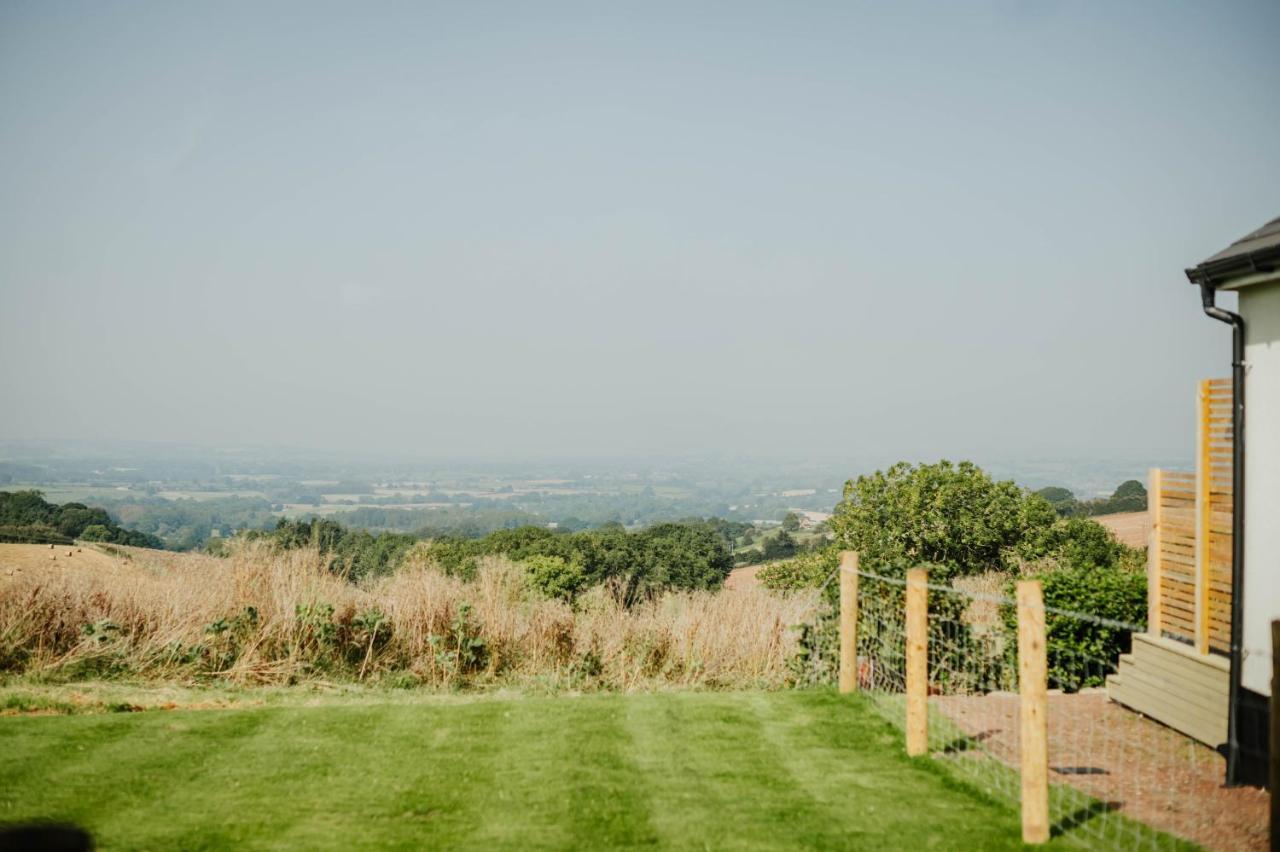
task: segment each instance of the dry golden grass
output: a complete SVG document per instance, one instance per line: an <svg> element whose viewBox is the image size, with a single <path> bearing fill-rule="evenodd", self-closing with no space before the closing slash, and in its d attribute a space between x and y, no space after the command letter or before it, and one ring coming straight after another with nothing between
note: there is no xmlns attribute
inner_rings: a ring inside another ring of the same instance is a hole
<svg viewBox="0 0 1280 852"><path fill-rule="evenodd" d="M302 680L354 680L442 685L514 683L559 688L643 689L671 685L698 687L782 685L795 649L794 626L812 617L816 595L781 596L756 588L719 592L670 593L627 609L614 590L603 586L586 592L574 607L536 597L525 587L522 567L500 557L484 560L474 581L464 582L416 560L394 575L355 585L332 575L314 550L279 551L260 543L241 546L225 559L124 549L80 559L18 558L14 545L0 547L0 670L64 679L123 675L167 679L216 679L233 683L286 683Z"/></svg>

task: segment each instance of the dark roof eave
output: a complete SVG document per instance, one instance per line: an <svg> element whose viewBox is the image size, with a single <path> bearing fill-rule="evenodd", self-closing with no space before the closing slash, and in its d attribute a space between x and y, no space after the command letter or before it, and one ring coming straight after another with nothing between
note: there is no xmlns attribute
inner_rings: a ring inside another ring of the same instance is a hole
<svg viewBox="0 0 1280 852"><path fill-rule="evenodd" d="M1190 283L1197 285L1205 283L1218 287L1234 279L1248 275L1275 272L1280 261L1280 246L1269 246L1255 251L1203 263L1198 266L1186 269L1185 273Z"/></svg>

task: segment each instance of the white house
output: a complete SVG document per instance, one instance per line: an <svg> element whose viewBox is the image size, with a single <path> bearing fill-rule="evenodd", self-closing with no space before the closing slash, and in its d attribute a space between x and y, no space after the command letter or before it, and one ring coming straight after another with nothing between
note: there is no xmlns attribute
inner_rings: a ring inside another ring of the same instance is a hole
<svg viewBox="0 0 1280 852"><path fill-rule="evenodd" d="M1189 281L1200 287L1205 314L1232 326L1235 436L1233 465L1234 477L1233 601L1231 675L1233 688L1228 751L1228 783L1266 779L1268 703L1272 676L1271 622L1280 618L1280 221L1278 217L1186 272ZM1238 293L1237 312L1226 311L1216 303L1219 290Z"/></svg>

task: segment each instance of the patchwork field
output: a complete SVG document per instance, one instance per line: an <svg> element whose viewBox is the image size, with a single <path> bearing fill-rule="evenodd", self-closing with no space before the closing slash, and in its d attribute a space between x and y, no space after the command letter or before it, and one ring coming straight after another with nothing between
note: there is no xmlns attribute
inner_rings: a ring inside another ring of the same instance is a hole
<svg viewBox="0 0 1280 852"><path fill-rule="evenodd" d="M862 701L822 692L675 693L539 698L414 699L304 706L0 718L0 823L51 818L83 826L103 849L463 848L622 848L727 849L895 848L995 849L1019 847L1018 815L958 784L930 763L905 758L899 736Z"/></svg>

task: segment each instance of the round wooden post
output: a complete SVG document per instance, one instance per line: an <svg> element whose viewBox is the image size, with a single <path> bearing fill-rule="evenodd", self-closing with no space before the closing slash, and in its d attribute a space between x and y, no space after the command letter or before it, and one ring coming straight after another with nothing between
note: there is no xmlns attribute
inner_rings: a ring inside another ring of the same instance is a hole
<svg viewBox="0 0 1280 852"><path fill-rule="evenodd" d="M907 571L905 635L906 651L906 694L907 706L906 729L906 747L909 757L927 754L928 746L927 698L928 674L927 570L921 567Z"/></svg>
<svg viewBox="0 0 1280 852"><path fill-rule="evenodd" d="M1029 580L1017 582L1018 651L1020 699L1021 803L1022 835L1023 843L1038 844L1049 841L1047 702L1047 675L1045 613L1040 581Z"/></svg>
<svg viewBox="0 0 1280 852"><path fill-rule="evenodd" d="M840 555L840 613L839 628L840 632L839 691L844 694L857 690L857 630L858 608L858 573L859 557L856 551L842 551Z"/></svg>

